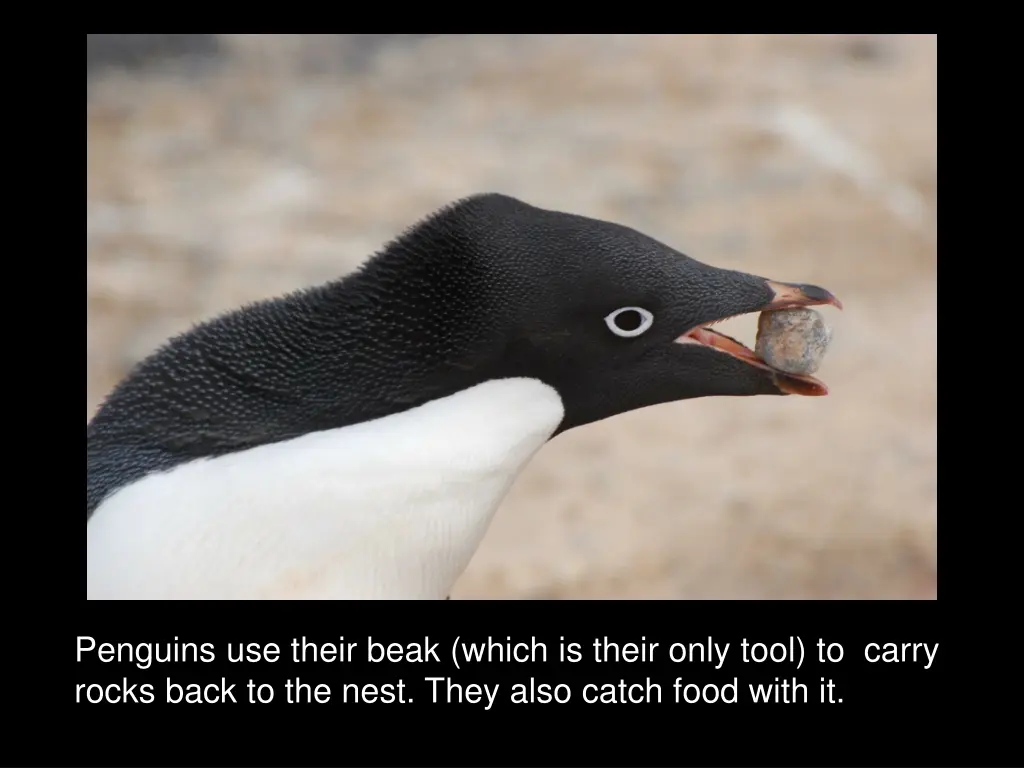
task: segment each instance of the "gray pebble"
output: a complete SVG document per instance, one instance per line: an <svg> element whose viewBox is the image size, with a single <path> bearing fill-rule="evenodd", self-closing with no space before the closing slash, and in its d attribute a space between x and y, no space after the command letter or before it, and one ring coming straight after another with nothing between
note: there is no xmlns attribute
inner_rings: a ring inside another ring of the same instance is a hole
<svg viewBox="0 0 1024 768"><path fill-rule="evenodd" d="M817 371L832 339L832 331L818 312L812 309L789 309L761 313L758 323L758 331L755 348L755 353L771 367L783 372L802 375L809 375Z"/></svg>

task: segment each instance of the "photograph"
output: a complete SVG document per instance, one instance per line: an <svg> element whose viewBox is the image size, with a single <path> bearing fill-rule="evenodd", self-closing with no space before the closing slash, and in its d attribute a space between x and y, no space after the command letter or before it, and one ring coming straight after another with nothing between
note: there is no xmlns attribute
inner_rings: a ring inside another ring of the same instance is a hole
<svg viewBox="0 0 1024 768"><path fill-rule="evenodd" d="M886 600L937 600L937 35L924 34L89 34L87 40L87 500L85 597L89 600Z"/></svg>

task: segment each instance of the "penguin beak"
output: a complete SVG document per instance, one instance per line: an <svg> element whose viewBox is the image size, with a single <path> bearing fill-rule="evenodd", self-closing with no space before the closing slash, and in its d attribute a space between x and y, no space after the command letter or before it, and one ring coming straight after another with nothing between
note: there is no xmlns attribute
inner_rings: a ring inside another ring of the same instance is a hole
<svg viewBox="0 0 1024 768"><path fill-rule="evenodd" d="M843 306L839 299L827 290L814 285L784 283L766 280L767 287L774 293L774 298L759 311L771 311L811 306L832 305L842 310Z"/></svg>
<svg viewBox="0 0 1024 768"><path fill-rule="evenodd" d="M704 345L736 358L748 365L765 371L771 378L773 384L781 393L805 396L823 396L828 394L828 388L823 382L811 376L786 373L772 368L753 351L737 340L711 329L708 325L726 320L738 315L731 315L694 328L676 339L676 343ZM815 285L785 283L769 280L764 281L772 296L770 301L753 311L761 312L815 306L831 305L843 310L842 302L830 292Z"/></svg>

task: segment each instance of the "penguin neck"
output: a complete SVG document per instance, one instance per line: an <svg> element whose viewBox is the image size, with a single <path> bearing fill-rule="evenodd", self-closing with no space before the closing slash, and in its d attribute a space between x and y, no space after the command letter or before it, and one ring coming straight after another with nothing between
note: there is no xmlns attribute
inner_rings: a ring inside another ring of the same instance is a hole
<svg viewBox="0 0 1024 768"><path fill-rule="evenodd" d="M389 416L466 389L495 376L487 368L499 336L488 322L486 281L474 268L474 262L462 252L431 250L427 259L394 246L356 272L330 284L249 306L203 324L175 339L140 364L111 394L87 428L88 484L87 518L101 499L126 482L197 458L212 457Z"/></svg>

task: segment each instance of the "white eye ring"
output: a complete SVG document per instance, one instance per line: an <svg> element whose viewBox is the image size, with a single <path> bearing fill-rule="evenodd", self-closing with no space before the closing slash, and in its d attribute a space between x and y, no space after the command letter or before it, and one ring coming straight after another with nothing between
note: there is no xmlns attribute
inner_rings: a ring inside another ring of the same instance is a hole
<svg viewBox="0 0 1024 768"><path fill-rule="evenodd" d="M605 317L605 321L609 329L618 336L625 338L630 338L638 336L644 333L652 326L654 319L653 314L646 309L635 307L624 307L614 311ZM642 318L642 322L637 328L630 330L624 330L616 325L616 319L620 314L627 312L636 312L640 314Z"/></svg>

